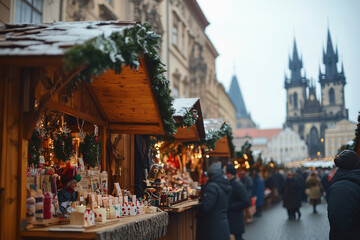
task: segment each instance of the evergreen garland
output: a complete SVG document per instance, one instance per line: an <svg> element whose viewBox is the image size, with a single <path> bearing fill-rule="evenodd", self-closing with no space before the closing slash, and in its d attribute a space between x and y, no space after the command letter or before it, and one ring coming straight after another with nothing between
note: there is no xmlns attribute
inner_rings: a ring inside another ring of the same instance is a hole
<svg viewBox="0 0 360 240"><path fill-rule="evenodd" d="M194 125L195 124L198 117L198 113L196 109L193 109L189 111L177 122L176 121L176 126L177 128L184 127L188 127L188 128Z"/></svg>
<svg viewBox="0 0 360 240"><path fill-rule="evenodd" d="M80 143L79 148L79 152L82 154L83 158L85 164L87 164L92 167L96 167L99 163L99 159L101 155L101 143L99 137L97 136L93 133L89 134L86 134L84 141Z"/></svg>
<svg viewBox="0 0 360 240"><path fill-rule="evenodd" d="M233 156L235 147L233 143L233 138L232 129L230 125L226 123L224 123L222 127L218 130L210 130L210 131L206 133L206 138L201 142L204 144L210 149L215 149L215 146L219 139L220 139L225 136L229 137L228 138L231 156Z"/></svg>
<svg viewBox="0 0 360 240"><path fill-rule="evenodd" d="M164 126L165 134L176 134L176 128L173 116L175 110L172 105L174 98L170 95L171 91L169 85L169 81L165 78L164 74L166 70L158 55L159 43L160 36L154 33L151 26L146 22L142 25L138 24L133 27L129 27L117 32L113 32L109 37L100 36L88 41L81 45L76 46L67 51L65 58L65 69L69 69L86 64L86 68L76 76L72 80L67 87L66 94L68 97L76 89L79 82L83 81L92 82L92 76L98 76L109 69L113 69L116 73L120 73L123 66L129 66L133 69L137 69L140 65L139 60L139 53L146 62L150 76L152 88L158 104Z"/></svg>
<svg viewBox="0 0 360 240"><path fill-rule="evenodd" d="M41 133L37 130L34 130L30 141L28 145L28 164L31 165L37 166L39 164L40 160L40 154L42 139Z"/></svg>
<svg viewBox="0 0 360 240"><path fill-rule="evenodd" d="M353 141L353 151L355 151L360 157L360 111L358 117L357 121L358 121L356 130L355 131L355 137Z"/></svg>
<svg viewBox="0 0 360 240"><path fill-rule="evenodd" d="M70 133L64 133L65 132L55 135L54 140L53 138L54 155L56 158L65 162L70 159L70 158L74 153L74 146L72 141L73 139Z"/></svg>

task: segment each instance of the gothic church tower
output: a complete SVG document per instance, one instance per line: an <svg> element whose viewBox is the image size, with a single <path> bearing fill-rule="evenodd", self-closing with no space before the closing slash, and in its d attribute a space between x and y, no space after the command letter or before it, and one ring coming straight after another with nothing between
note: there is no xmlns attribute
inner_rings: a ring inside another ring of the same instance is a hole
<svg viewBox="0 0 360 240"><path fill-rule="evenodd" d="M302 139L304 139L308 147L308 152L310 157L321 157L325 156L324 138L326 129L342 119L348 119L348 111L345 107L344 94L344 87L346 83L343 64L339 73L337 65L338 61L338 49L334 50L329 29L328 31L327 38L326 53L323 49L323 63L325 66L325 73L319 68L319 82L321 86L321 96L320 101L316 95L316 88L315 81L309 81L306 76L301 74L301 70L303 66L302 58L299 58L295 39L292 59L289 57L289 67L291 74L289 79L285 73L285 88L287 92L287 103L286 108L287 112L285 126L289 127L296 131Z"/></svg>

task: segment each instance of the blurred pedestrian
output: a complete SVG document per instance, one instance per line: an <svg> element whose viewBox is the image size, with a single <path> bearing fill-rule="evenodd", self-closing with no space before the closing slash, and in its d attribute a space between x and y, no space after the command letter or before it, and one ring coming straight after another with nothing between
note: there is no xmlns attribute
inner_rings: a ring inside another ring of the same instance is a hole
<svg viewBox="0 0 360 240"><path fill-rule="evenodd" d="M351 240L360 239L360 157L355 152L348 150L344 150L335 159L335 164L338 168L332 179L331 185L328 192L328 217L330 225L330 240L344 240L342 239Z"/></svg>
<svg viewBox="0 0 360 240"><path fill-rule="evenodd" d="M313 213L318 213L316 209L316 206L321 203L321 199L323 191L323 187L320 179L315 171L312 171L306 180L306 185L309 190L308 191L309 202L312 206L313 204Z"/></svg>
<svg viewBox="0 0 360 240"><path fill-rule="evenodd" d="M248 196L247 192L241 181L240 181L236 175L237 173L235 168L233 164L228 164L226 168L226 175L230 182L232 188L232 192L230 196L228 215L228 217L230 228L230 233L234 235L236 240L243 240L242 236L245 232L244 219L244 209L250 206L250 200Z"/></svg>
<svg viewBox="0 0 360 240"><path fill-rule="evenodd" d="M206 184L202 190L202 195L200 199L200 204L198 213L197 230L197 240L230 240L230 231L227 212L228 210L229 201L231 192L231 188L229 180L225 176L221 167L221 162L216 162L211 165L208 172L209 178Z"/></svg>
<svg viewBox="0 0 360 240"><path fill-rule="evenodd" d="M282 191L283 193L283 207L287 208L288 216L289 220L295 220L296 218L295 214L298 213L298 216L299 220L301 216L300 209L301 203L300 192L301 188L299 182L294 176L294 174L290 171L288 171L286 177L285 182L284 182Z"/></svg>
<svg viewBox="0 0 360 240"><path fill-rule="evenodd" d="M253 185L253 181L249 174L247 173L242 169L239 173L238 175L245 188L246 189L249 200L250 204L251 203L252 191ZM250 210L251 206L249 206L244 210L245 214L244 219L245 217L245 223L249 223L253 221L253 218L252 214Z"/></svg>
<svg viewBox="0 0 360 240"><path fill-rule="evenodd" d="M258 217L262 216L262 207L264 204L264 197L265 185L263 180L260 176L259 173L255 172L257 173L253 173L252 178L253 176L253 188L252 193L256 198L256 212L253 216Z"/></svg>

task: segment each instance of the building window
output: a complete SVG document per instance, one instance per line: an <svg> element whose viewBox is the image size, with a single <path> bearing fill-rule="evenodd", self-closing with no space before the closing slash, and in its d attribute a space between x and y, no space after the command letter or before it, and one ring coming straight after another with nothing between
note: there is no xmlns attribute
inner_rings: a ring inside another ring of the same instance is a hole
<svg viewBox="0 0 360 240"><path fill-rule="evenodd" d="M298 107L298 103L297 105L298 101L298 97L296 91L293 96L293 101L294 109L297 109Z"/></svg>
<svg viewBox="0 0 360 240"><path fill-rule="evenodd" d="M185 27L183 27L182 36L181 48L183 56L187 55L186 54L185 49Z"/></svg>
<svg viewBox="0 0 360 240"><path fill-rule="evenodd" d="M174 24L173 27L173 44L176 46L178 46L178 28L177 24Z"/></svg>
<svg viewBox="0 0 360 240"><path fill-rule="evenodd" d="M17 0L16 5L16 22L20 23L24 22L31 23L41 23L42 21L42 4L43 4L42 0Z"/></svg>
<svg viewBox="0 0 360 240"><path fill-rule="evenodd" d="M330 105L335 105L335 95L334 90L332 87L329 91L329 99Z"/></svg>

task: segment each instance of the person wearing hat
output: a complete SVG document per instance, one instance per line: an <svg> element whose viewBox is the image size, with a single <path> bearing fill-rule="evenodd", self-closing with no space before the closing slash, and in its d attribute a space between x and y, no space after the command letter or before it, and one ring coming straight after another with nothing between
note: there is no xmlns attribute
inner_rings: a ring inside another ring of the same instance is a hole
<svg viewBox="0 0 360 240"><path fill-rule="evenodd" d="M360 157L356 152L348 150L344 150L334 160L335 164L338 168L332 179L328 192L328 217L330 225L330 230L329 239L332 240L344 240L342 239L351 240L360 239Z"/></svg>
<svg viewBox="0 0 360 240"><path fill-rule="evenodd" d="M230 232L227 213L228 209L229 200L231 192L231 188L230 184L228 180L224 175L223 170L221 166L221 162L216 162L211 165L208 172L209 179L205 185L202 189L202 194L199 203L197 219L197 233L196 240L230 240Z"/></svg>
<svg viewBox="0 0 360 240"><path fill-rule="evenodd" d="M72 211L69 208L72 202L76 201L77 197L77 192L74 190L77 184L81 179L81 177L79 173L78 175L77 169L72 166L71 165L69 161L62 173L61 178L61 183L62 183L64 187L58 193L58 197L59 205L60 209L63 214L69 213Z"/></svg>
<svg viewBox="0 0 360 240"><path fill-rule="evenodd" d="M228 164L226 167L226 172L225 174L229 180L232 188L232 192L230 196L228 214L229 223L230 229L230 233L234 235L236 240L243 240L242 236L245 232L244 219L244 209L250 206L250 201L249 197L245 188L237 176L237 172L233 164Z"/></svg>

